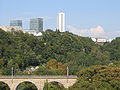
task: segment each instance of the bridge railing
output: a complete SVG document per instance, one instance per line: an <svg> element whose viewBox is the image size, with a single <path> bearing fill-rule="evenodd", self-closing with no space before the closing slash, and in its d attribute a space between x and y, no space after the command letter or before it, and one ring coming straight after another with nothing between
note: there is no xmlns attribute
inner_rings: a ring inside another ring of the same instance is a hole
<svg viewBox="0 0 120 90"><path fill-rule="evenodd" d="M41 79L47 79L45 78L50 79L67 79L65 78L70 79L77 79L77 76L71 76L73 75L67 76L43 76L31 75L27 76L25 75L22 75L18 76L12 76L14 77L10 76L0 76L0 79L7 79L5 78L10 79L12 78L15 79L27 78L31 78L38 79L36 78Z"/></svg>

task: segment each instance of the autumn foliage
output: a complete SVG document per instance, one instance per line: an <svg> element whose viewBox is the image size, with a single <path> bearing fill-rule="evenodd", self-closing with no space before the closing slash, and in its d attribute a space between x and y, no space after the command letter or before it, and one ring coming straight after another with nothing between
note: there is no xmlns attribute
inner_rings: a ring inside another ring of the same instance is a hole
<svg viewBox="0 0 120 90"><path fill-rule="evenodd" d="M64 76L66 74L66 70L67 68L66 64L60 63L62 62L58 62L54 59L51 59L51 60L47 62L46 68L50 69L51 70L57 69L61 71L63 74Z"/></svg>

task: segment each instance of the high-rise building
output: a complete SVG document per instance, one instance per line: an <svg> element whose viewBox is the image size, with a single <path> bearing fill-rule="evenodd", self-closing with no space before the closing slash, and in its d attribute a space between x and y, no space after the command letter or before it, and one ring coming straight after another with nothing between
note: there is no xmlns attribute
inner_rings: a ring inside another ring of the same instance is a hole
<svg viewBox="0 0 120 90"><path fill-rule="evenodd" d="M21 26L22 28L22 20L11 20L10 22L10 26Z"/></svg>
<svg viewBox="0 0 120 90"><path fill-rule="evenodd" d="M57 30L59 30L61 32L65 32L65 13L61 12L59 14L58 12L57 23Z"/></svg>
<svg viewBox="0 0 120 90"><path fill-rule="evenodd" d="M30 19L30 30L34 30L38 32L44 31L43 30L43 18L34 18Z"/></svg>

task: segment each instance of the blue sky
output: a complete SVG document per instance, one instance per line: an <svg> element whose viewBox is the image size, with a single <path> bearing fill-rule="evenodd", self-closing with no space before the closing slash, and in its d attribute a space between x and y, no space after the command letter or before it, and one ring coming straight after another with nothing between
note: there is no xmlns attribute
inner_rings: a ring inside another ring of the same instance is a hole
<svg viewBox="0 0 120 90"><path fill-rule="evenodd" d="M42 17L44 18L44 30L48 29L49 28L55 30L57 26L57 13L61 11L65 12L66 16L66 30L70 31L76 34L86 36L105 36L109 38L113 38L117 36L120 36L120 0L0 0L0 25L9 25L9 21L15 19L22 19L23 21L24 30L25 29L29 29L29 18Z"/></svg>

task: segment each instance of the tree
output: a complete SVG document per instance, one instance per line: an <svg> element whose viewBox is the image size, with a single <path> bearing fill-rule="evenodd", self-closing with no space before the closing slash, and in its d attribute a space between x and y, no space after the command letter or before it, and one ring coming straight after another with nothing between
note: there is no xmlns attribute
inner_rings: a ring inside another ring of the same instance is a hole
<svg viewBox="0 0 120 90"><path fill-rule="evenodd" d="M88 90L93 89L91 90L97 89L99 90L104 89L108 89L119 90L120 88L120 84L119 80L120 74L120 67L117 67L113 65L111 66L102 65L100 66L94 66L87 68L83 70L78 73L78 80L73 86L68 89L73 90L77 90L81 89L85 90L84 89Z"/></svg>
<svg viewBox="0 0 120 90"><path fill-rule="evenodd" d="M37 87L33 84L30 82L24 82L22 83L18 86L16 90L37 90Z"/></svg>
<svg viewBox="0 0 120 90"><path fill-rule="evenodd" d="M10 90L9 86L6 84L2 82L0 82L0 90Z"/></svg>

